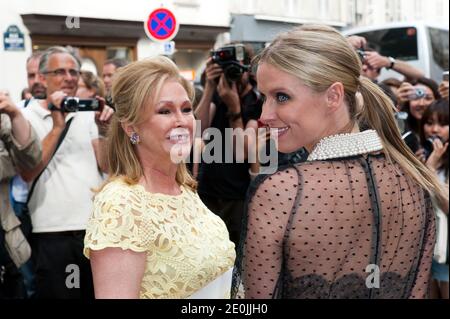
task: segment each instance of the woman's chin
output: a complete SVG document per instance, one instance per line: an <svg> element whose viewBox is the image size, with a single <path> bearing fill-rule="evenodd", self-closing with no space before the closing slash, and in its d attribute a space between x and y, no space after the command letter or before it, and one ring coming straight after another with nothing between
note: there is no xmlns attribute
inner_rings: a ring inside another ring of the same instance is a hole
<svg viewBox="0 0 450 319"><path fill-rule="evenodd" d="M187 159L191 153L192 145L191 143L180 143L172 145L172 146L168 152L171 161L175 164L179 164Z"/></svg>
<svg viewBox="0 0 450 319"><path fill-rule="evenodd" d="M285 154L288 154L293 153L297 151L303 147L303 144L301 143L285 143L281 141L278 142L278 146L277 148L278 152Z"/></svg>

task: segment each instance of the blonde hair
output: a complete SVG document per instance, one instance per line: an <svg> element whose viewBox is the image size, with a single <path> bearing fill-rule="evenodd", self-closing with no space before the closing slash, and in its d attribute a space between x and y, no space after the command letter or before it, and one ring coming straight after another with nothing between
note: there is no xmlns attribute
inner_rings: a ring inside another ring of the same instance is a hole
<svg viewBox="0 0 450 319"><path fill-rule="evenodd" d="M440 183L435 174L428 169L409 149L402 139L394 117L394 106L392 102L377 85L361 75L361 62L357 53L338 31L330 27L318 25L306 25L279 35L270 46L263 50L261 54L255 59L254 63L267 63L298 78L308 87L316 92L324 92L334 83L339 82L343 84L345 97L353 123L358 123L361 129L373 129L377 131L383 143L386 158L397 163L422 187L446 209L448 205L448 189ZM364 103L358 103L357 94L361 94Z"/></svg>
<svg viewBox="0 0 450 319"><path fill-rule="evenodd" d="M191 102L194 98L194 90L190 82L181 76L177 67L171 60L163 56L159 56L131 63L119 69L115 75L112 86L112 98L115 108L115 112L107 134L107 167L110 181L122 177L128 184L136 184L143 175L143 171L134 148L128 136L122 128L121 123L126 122L131 125L142 123L146 118L145 113L148 100L153 104L158 96L164 83L168 80L174 80L181 84L186 91ZM187 169L185 163L180 163L177 168L176 179L177 183L196 191L197 182L192 178Z"/></svg>

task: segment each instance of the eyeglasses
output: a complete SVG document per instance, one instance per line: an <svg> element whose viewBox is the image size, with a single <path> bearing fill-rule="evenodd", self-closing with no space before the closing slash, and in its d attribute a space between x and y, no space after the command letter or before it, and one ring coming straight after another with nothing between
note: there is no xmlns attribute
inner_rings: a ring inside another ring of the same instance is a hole
<svg viewBox="0 0 450 319"><path fill-rule="evenodd" d="M62 77L66 75L67 73L72 77L79 77L80 73L80 71L79 70L71 69L66 70L66 69L61 68L59 69L51 70L43 72L43 74L48 74L53 75L58 77Z"/></svg>

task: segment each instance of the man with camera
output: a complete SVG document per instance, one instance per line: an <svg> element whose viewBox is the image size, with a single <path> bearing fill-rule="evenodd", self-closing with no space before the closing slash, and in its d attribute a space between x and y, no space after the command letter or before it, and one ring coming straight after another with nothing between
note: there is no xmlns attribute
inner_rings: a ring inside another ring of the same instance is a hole
<svg viewBox="0 0 450 319"><path fill-rule="evenodd" d="M104 104L104 100L95 100L81 101L74 98L80 73L80 62L71 52L62 47L51 47L43 53L39 66L40 79L46 88L47 100L35 100L24 110L24 114L36 131L42 143L43 154L42 160L35 169L24 172L22 176L28 183L33 181L28 200L28 206L32 220L33 232L32 240L33 258L36 269L36 298L90 298L94 297L90 266L88 260L82 255L83 243L86 224L92 209L92 190L102 183L101 171L105 168L102 154L104 133L109 120L113 113L112 109Z"/></svg>
<svg viewBox="0 0 450 319"><path fill-rule="evenodd" d="M236 44L213 51L207 62L205 71L206 79L204 91L196 112L197 119L201 121L201 127L207 150L209 142L219 146L213 148L214 158L221 158L219 162L215 161L209 162L205 161L205 155L201 165L198 179L199 183L198 191L201 198L208 208L222 218L228 227L230 238L234 243L238 244L244 205L245 195L250 182L250 172L251 164L248 159L252 148L256 142L258 122L262 109L262 101L256 87L251 81L249 72L250 56L249 49L240 44ZM220 137L204 132L209 128L214 128L220 131ZM214 153L218 151L222 154Z"/></svg>
<svg viewBox="0 0 450 319"><path fill-rule="evenodd" d="M408 63L391 57L384 56L374 50L369 48L367 41L364 37L358 36L351 36L346 39L355 48L360 56L362 63L362 74L377 84L378 78L383 68L389 70L393 70L401 74L405 77L405 80L415 80L424 77L424 73L420 70L414 67Z"/></svg>

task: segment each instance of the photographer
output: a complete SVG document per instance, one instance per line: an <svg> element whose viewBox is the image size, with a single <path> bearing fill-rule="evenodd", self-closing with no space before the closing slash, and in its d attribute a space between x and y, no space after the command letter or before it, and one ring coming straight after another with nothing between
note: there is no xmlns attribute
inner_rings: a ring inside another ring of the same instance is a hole
<svg viewBox="0 0 450 319"><path fill-rule="evenodd" d="M382 69L393 70L403 75L406 78L403 80L416 80L424 76L424 73L406 62L390 57L383 56L374 50L369 48L367 41L364 37L356 36L351 36L346 39L355 49L359 51L363 61L362 74L370 79L377 84Z"/></svg>
<svg viewBox="0 0 450 319"><path fill-rule="evenodd" d="M38 163L41 158L41 149L36 134L24 117L20 111L14 104L7 93L0 91L0 208L0 270L1 274L0 287L0 299L5 298L26 298L25 289L22 278L18 270L19 267L26 263L30 256L30 248L20 227L20 221L15 215L9 199L9 181L18 170L25 170L30 169Z"/></svg>
<svg viewBox="0 0 450 319"><path fill-rule="evenodd" d="M215 128L221 131L221 141L209 140L204 141L208 150L208 143L221 143L221 149L213 148L214 152L221 151L221 163L201 163L199 175L199 195L208 208L224 220L230 233L230 238L236 245L239 241L239 237L245 196L250 180L249 170L251 166L248 160L250 148L254 146L255 142L251 135L256 136L258 125L257 121L260 116L262 108L262 101L256 87L251 83L248 65L250 64L251 55L247 47L242 51L242 44L223 48L212 53L213 57L209 58L206 65L206 81L203 94L196 111L196 116L201 122L202 133L209 128ZM226 163L225 159L231 157L235 160L231 163ZM243 53L244 57L237 57L236 53ZM221 60L220 56L229 57ZM226 135L234 134L235 138Z"/></svg>
<svg viewBox="0 0 450 319"><path fill-rule="evenodd" d="M409 147L419 158L423 157L422 149L420 151L420 140L419 136L420 126L420 122L424 113L432 103L440 98L440 96L437 83L430 79L426 78L421 78L416 81L402 83L398 91L398 97L401 111L407 114L405 132L403 132L403 137L406 143Z"/></svg>
<svg viewBox="0 0 450 319"><path fill-rule="evenodd" d="M436 173L442 183L448 186L449 180L449 152L448 148L449 134L449 105L448 100L440 99L432 104L424 113L421 121L420 134L423 150L423 154L422 161L425 162L426 166ZM437 226L437 231L436 242L432 267L432 274L433 280L431 286L431 297L435 299L449 299L449 293L448 234L448 206L446 212L435 206L435 210Z"/></svg>
<svg viewBox="0 0 450 319"><path fill-rule="evenodd" d="M108 123L113 113L111 108L103 105L104 100L88 100L93 104L100 104L99 112L63 112L77 107L78 100L65 98L75 96L80 73L80 61L64 47L51 47L43 53L39 66L40 79L46 88L47 99L38 101L34 100L23 112L35 129L42 143L43 158L36 168L23 174L23 178L28 182L35 181L31 187L28 205L32 219L33 233L32 247L33 251L33 259L36 269L36 298L93 298L92 278L89 263L82 253L86 224L92 209L92 189L99 187L102 182L101 171L105 171L106 166L103 159L103 137ZM75 265L79 276L79 288L66 286L66 279L70 275L65 268L69 265Z"/></svg>

